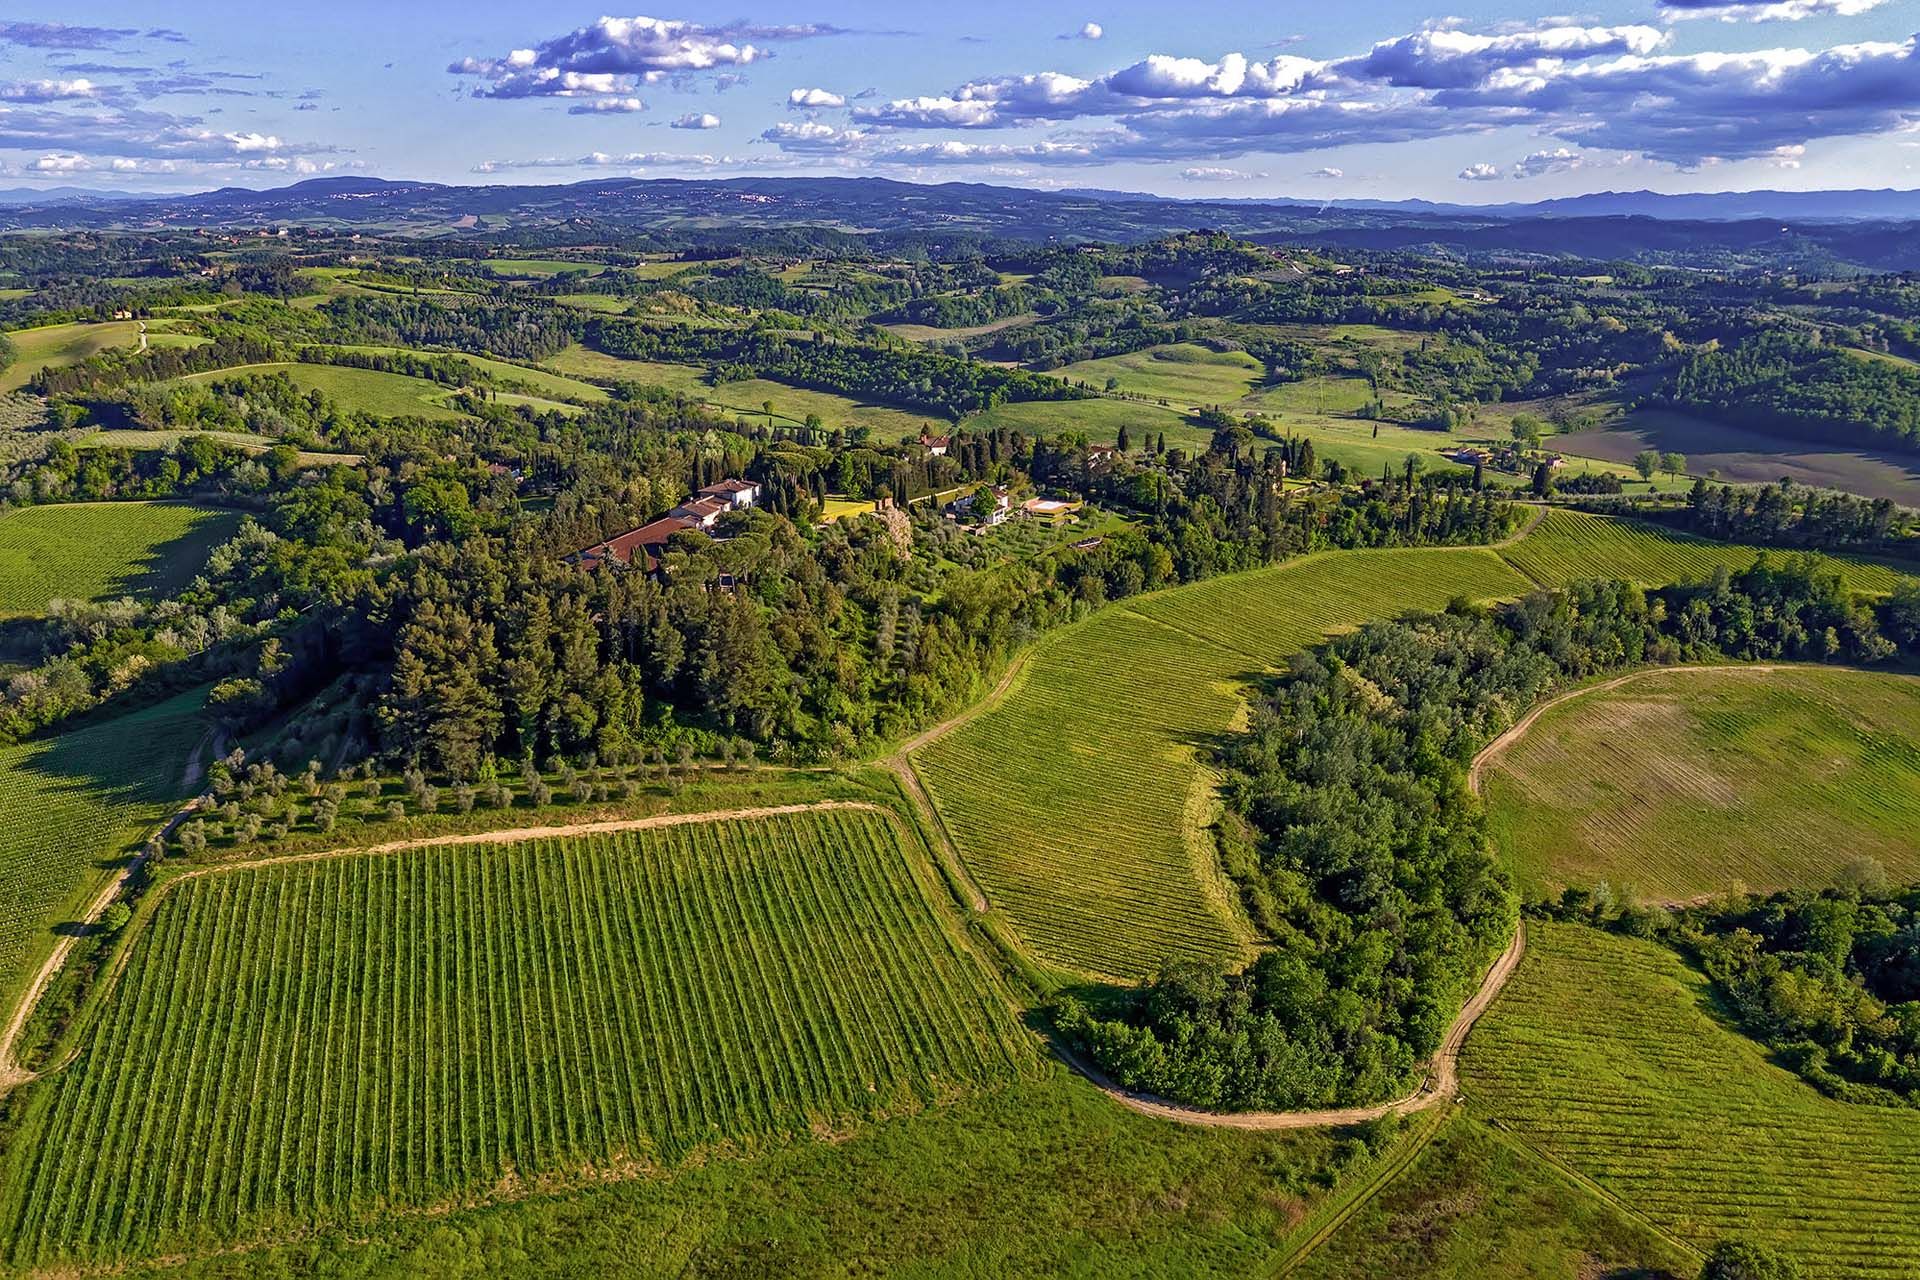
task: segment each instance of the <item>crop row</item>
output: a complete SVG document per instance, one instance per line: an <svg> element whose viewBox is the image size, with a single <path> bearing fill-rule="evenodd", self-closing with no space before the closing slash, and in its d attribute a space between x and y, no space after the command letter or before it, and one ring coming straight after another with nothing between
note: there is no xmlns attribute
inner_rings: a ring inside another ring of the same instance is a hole
<svg viewBox="0 0 1920 1280"><path fill-rule="evenodd" d="M1704 580L1721 566L1735 572L1751 567L1761 548L1717 542L1640 523L1562 509L1552 509L1530 535L1504 553L1507 559L1533 580L1556 587L1582 578L1623 577L1651 586L1689 580ZM1824 567L1841 572L1853 588L1884 593L1899 584L1902 574L1865 558L1821 556ZM1774 551L1776 559L1790 553Z"/></svg>
<svg viewBox="0 0 1920 1280"><path fill-rule="evenodd" d="M916 1109L1034 1072L1039 1060L983 968L931 905L889 822L873 813L834 812L749 822L725 821L601 837L420 850L215 873L184 882L159 905L81 1059L35 1090L0 1172L0 1222L18 1264L195 1245L547 1182L668 1166L692 1154L839 1130L862 1118Z"/></svg>
<svg viewBox="0 0 1920 1280"><path fill-rule="evenodd" d="M1035 651L1019 684L998 704L932 744L915 758L923 780L984 892L1040 957L1071 969L1120 978L1140 978L1175 958L1223 959L1241 953L1245 938L1205 827L1214 804L1211 779L1200 759L1240 715L1246 687L1332 630L1411 609L1441 607L1456 593L1482 598L1520 593L1527 584L1489 551L1357 551L1316 557L1266 571L1217 579L1108 610Z"/></svg>
<svg viewBox="0 0 1920 1280"><path fill-rule="evenodd" d="M188 580L199 570L214 543L231 534L238 520L230 513L178 504L125 502L26 507L0 518L0 617L43 613L51 599L93 600L114 598L148 588L159 592Z"/></svg>
<svg viewBox="0 0 1920 1280"><path fill-rule="evenodd" d="M1592 1178L1637 1213L1700 1249L1733 1234L1765 1241L1796 1254L1812 1277L1907 1276L1920 1246L1920 1114L1831 1101L1769 1061L1762 1047L1721 1025L1710 1011L1702 977L1665 949L1569 925L1531 925L1523 966L1469 1039L1462 1065L1462 1083L1475 1108Z"/></svg>

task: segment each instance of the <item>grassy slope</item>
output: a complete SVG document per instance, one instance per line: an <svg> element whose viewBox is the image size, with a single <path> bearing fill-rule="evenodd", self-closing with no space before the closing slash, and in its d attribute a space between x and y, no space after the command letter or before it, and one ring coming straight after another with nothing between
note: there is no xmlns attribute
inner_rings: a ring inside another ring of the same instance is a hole
<svg viewBox="0 0 1920 1280"><path fill-rule="evenodd" d="M1596 1276L1693 1277L1699 1260L1538 1157L1467 1115L1459 1115L1428 1145L1409 1169L1365 1205L1293 1273L1302 1280L1352 1280L1376 1276L1412 1276L1464 1280L1592 1280Z"/></svg>
<svg viewBox="0 0 1920 1280"><path fill-rule="evenodd" d="M760 379L731 382L715 388L706 384L704 370L687 365L622 359L575 345L544 362L547 368L561 374L637 382L664 387L732 413L764 418L762 404L771 401L777 418L796 425L810 413L816 413L828 427L864 424L885 440L896 440L941 422L937 416Z"/></svg>
<svg viewBox="0 0 1920 1280"><path fill-rule="evenodd" d="M92 323L72 323L9 331L6 335L14 345L16 358L6 369L0 371L0 393L18 390L43 368L58 368L77 364L91 355L113 348L135 348L139 340L139 322L129 320ZM163 321L149 321L149 345L188 345L199 340L188 336L162 333Z"/></svg>
<svg viewBox="0 0 1920 1280"><path fill-rule="evenodd" d="M1024 940L1043 960L1070 969L1125 978L1139 978L1173 955L1231 957L1245 944L1245 930L1202 828L1213 810L1211 778L1194 753L1231 727L1242 712L1244 687L1331 630L1414 608L1440 608L1455 594L1485 597L1520 594L1528 585L1488 550L1464 549L1332 553L1126 602L1041 642L1008 697L916 755L916 766L975 876Z"/></svg>
<svg viewBox="0 0 1920 1280"><path fill-rule="evenodd" d="M75 1064L33 1087L0 1176L0 1220L17 1264L162 1251L302 1223L348 1222L379 1206L418 1206L530 1186L671 1169L691 1158L826 1135L1041 1075L1039 1048L1013 1018L1002 991L941 909L931 874L882 814L843 811L690 825L584 839L433 849L224 872L184 880L160 896Z"/></svg>
<svg viewBox="0 0 1920 1280"><path fill-rule="evenodd" d="M138 712L18 746L0 748L0 1006L7 1007L31 963L52 944L48 929L73 911L101 877L103 864L116 858L160 820L181 793L182 771L205 730L199 715L203 694L196 691Z"/></svg>
<svg viewBox="0 0 1920 1280"><path fill-rule="evenodd" d="M1603 881L1645 897L1681 900L1743 884L1756 890L1823 884L1854 857L1878 857L1898 881L1920 875L1920 680L1847 671L1801 668L1764 674L1748 671L1650 674L1617 688L1578 697L1547 712L1497 762L1484 781L1494 833L1523 890L1538 896L1565 884Z"/></svg>
<svg viewBox="0 0 1920 1280"><path fill-rule="evenodd" d="M198 574L210 549L231 535L238 523L237 514L179 504L138 502L53 505L25 508L0 516L0 618L42 613L51 599L104 600L129 595L163 597Z"/></svg>
<svg viewBox="0 0 1920 1280"><path fill-rule="evenodd" d="M1649 586L1686 580L1703 581L1719 566L1735 571L1750 567L1761 548L1712 541L1643 524L1564 509L1552 509L1529 537L1505 554L1514 567L1544 585L1559 586L1578 579L1599 576L1626 576ZM1873 592L1890 592L1902 576L1898 570L1862 558L1821 556L1825 566L1841 572L1855 589ZM1774 549L1770 554L1779 559L1793 553Z"/></svg>
<svg viewBox="0 0 1920 1280"><path fill-rule="evenodd" d="M443 403L449 389L427 380L406 375L340 366L318 365L296 362L284 362L241 366L186 376L183 381L212 381L253 374L285 373L303 389L319 390L346 409L391 416L414 416L449 421L459 420L465 416Z"/></svg>
<svg viewBox="0 0 1920 1280"><path fill-rule="evenodd" d="M1762 1047L1726 1027L1711 1008L1704 978L1666 949L1572 925L1532 924L1521 968L1467 1043L1460 1076L1474 1114L1492 1120L1597 1184L1654 1225L1704 1251L1719 1237L1738 1234L1796 1253L1810 1277L1910 1277L1920 1233L1920 1113L1834 1102L1768 1060Z"/></svg>

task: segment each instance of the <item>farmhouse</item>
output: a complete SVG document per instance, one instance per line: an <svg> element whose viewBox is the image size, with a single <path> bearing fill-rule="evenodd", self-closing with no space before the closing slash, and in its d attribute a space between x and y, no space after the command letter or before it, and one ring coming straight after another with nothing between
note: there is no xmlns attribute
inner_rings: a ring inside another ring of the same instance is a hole
<svg viewBox="0 0 1920 1280"><path fill-rule="evenodd" d="M932 457L944 457L948 452L951 442L951 437L943 435L932 435L923 433L919 438L919 443Z"/></svg>
<svg viewBox="0 0 1920 1280"><path fill-rule="evenodd" d="M997 526L1005 522L1011 512L1011 500L1004 486L990 488L982 487L958 498L948 505L947 515L956 521L970 520L978 527L984 528Z"/></svg>
<svg viewBox="0 0 1920 1280"><path fill-rule="evenodd" d="M733 504L720 497L701 497L690 500L673 509L669 516L683 519L704 530L711 529L722 514L734 509Z"/></svg>
<svg viewBox="0 0 1920 1280"><path fill-rule="evenodd" d="M698 492L699 497L725 501L734 509L745 509L754 506L760 495L760 486L756 483L733 478L728 478L701 488Z"/></svg>

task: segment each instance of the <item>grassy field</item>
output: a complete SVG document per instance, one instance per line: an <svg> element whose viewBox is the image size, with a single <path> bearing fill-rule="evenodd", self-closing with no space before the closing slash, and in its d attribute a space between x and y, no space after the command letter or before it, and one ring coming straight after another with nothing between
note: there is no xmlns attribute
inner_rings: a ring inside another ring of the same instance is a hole
<svg viewBox="0 0 1920 1280"><path fill-rule="evenodd" d="M1523 890L1536 897L1570 883L1606 882L1644 897L1678 901L1743 885L1758 891L1823 885L1852 858L1877 857L1900 882L1920 875L1920 680L1810 667L1772 671L1656 672L1564 702L1547 712L1491 766L1483 782L1495 837Z"/></svg>
<svg viewBox="0 0 1920 1280"><path fill-rule="evenodd" d="M1043 1059L988 972L933 901L940 889L882 814L840 810L571 839L437 848L224 871L181 881L149 911L123 976L72 1066L34 1087L0 1175L0 1218L15 1264L149 1252L387 1211L669 1169L689 1159L846 1134L850 1126L1041 1076Z"/></svg>
<svg viewBox="0 0 1920 1280"><path fill-rule="evenodd" d="M1665 410L1641 410L1602 429L1551 438L1551 447L1620 464L1629 462L1644 449L1685 453L1690 471L1698 476L1714 470L1726 482L1764 484L1788 477L1801 484L1845 490L1873 498L1886 498L1909 507L1920 507L1920 464L1910 455L1878 451L1820 447Z"/></svg>
<svg viewBox="0 0 1920 1280"><path fill-rule="evenodd" d="M915 765L974 876L1035 955L1064 969L1125 979L1142 977L1171 957L1227 959L1243 953L1248 937L1205 828L1215 807L1212 776L1194 754L1231 728L1243 711L1245 686L1330 631L1416 608L1440 608L1456 593L1483 598L1522 594L1528 585L1489 550L1469 549L1331 553L1125 602L1041 640L1005 698L915 755Z"/></svg>
<svg viewBox="0 0 1920 1280"><path fill-rule="evenodd" d="M482 264L501 276L534 279L544 279L570 271L581 271L590 276L601 274L608 269L605 264L581 260L544 259L487 258Z"/></svg>
<svg viewBox="0 0 1920 1280"><path fill-rule="evenodd" d="M1322 1132L1264 1133L1170 1125L1126 1111L1057 1066L1043 1080L1016 1084L922 1114L863 1125L839 1142L793 1144L746 1159L692 1163L669 1178L626 1179L471 1209L390 1217L342 1232L307 1236L260 1253L210 1256L129 1275L198 1277L543 1275L677 1280L772 1277L1217 1277L1267 1274L1276 1250L1336 1173L1364 1177L1368 1166L1345 1163L1353 1144L1342 1135Z"/></svg>
<svg viewBox="0 0 1920 1280"><path fill-rule="evenodd" d="M1911 1277L1920 1243L1920 1112L1834 1102L1770 1061L1764 1048L1728 1028L1712 1005L1704 978L1667 949L1574 925L1528 924L1528 951L1510 984L1469 1037L1460 1069L1463 1086L1474 1115L1486 1118L1595 1183L1644 1220L1703 1251L1720 1237L1738 1234L1795 1253L1810 1277Z"/></svg>
<svg viewBox="0 0 1920 1280"><path fill-rule="evenodd" d="M534 367L467 353L442 353L399 347L361 345L341 348L350 351L379 355L412 354L428 355L453 354L464 363L491 374L502 382L518 382L548 396L590 402L602 402L610 397L605 389L592 383L559 375Z"/></svg>
<svg viewBox="0 0 1920 1280"><path fill-rule="evenodd" d="M1165 434L1169 448L1181 448L1190 454L1207 448L1213 434L1192 424L1183 413L1155 405L1118 399L1099 398L1079 400L1019 402L1001 405L967 419L963 425L968 431L1017 430L1029 435L1080 432L1092 443L1113 444L1122 425L1128 430L1133 448L1143 448L1148 437Z"/></svg>
<svg viewBox="0 0 1920 1280"><path fill-rule="evenodd" d="M1353 1280L1385 1276L1467 1280L1501 1277L1505 1280L1596 1280L1600 1277L1691 1277L1699 1273L1699 1259L1565 1175L1546 1160L1465 1114L1455 1116L1408 1168L1350 1218L1292 1274L1302 1280Z"/></svg>
<svg viewBox="0 0 1920 1280"><path fill-rule="evenodd" d="M72 912L104 873L103 868L151 829L182 794L183 770L205 732L200 715L203 693L189 693L150 708L14 747L0 747L0 995L6 1008L32 961L53 942L49 928Z"/></svg>
<svg viewBox="0 0 1920 1280"><path fill-rule="evenodd" d="M115 348L131 349L138 346L140 322L131 320L93 323L72 323L9 331L6 336L13 343L17 358L0 373L0 394L21 389L40 369L68 367L100 352ZM150 346L185 346L204 341L192 335L165 333L165 321L148 321Z"/></svg>
<svg viewBox="0 0 1920 1280"><path fill-rule="evenodd" d="M196 576L212 548L232 535L240 520L236 513L173 503L126 502L33 506L0 515L0 618L43 613L51 599L103 600L129 595L163 597Z"/></svg>
<svg viewBox="0 0 1920 1280"><path fill-rule="evenodd" d="M763 403L772 402L776 419L793 426L803 422L809 413L817 414L828 427L864 425L885 440L897 440L941 423L939 416L759 379L727 383L719 387L707 386L704 369L678 364L629 360L573 345L544 363L553 371L566 375L638 382L674 390L726 412L764 419Z"/></svg>
<svg viewBox="0 0 1920 1280"><path fill-rule="evenodd" d="M1645 524L1562 509L1552 509L1529 537L1503 554L1519 570L1542 585L1559 586L1581 578L1619 576L1656 586L1683 580L1704 581L1720 566L1736 571L1750 567L1762 549L1707 540ZM1842 573L1852 587L1867 592L1889 592L1901 581L1901 572L1866 559L1820 556L1825 565ZM1775 550L1769 554L1784 559L1790 552Z"/></svg>
<svg viewBox="0 0 1920 1280"><path fill-rule="evenodd" d="M269 437L247 433L220 431L195 431L176 429L109 428L91 432L75 441L77 449L109 447L136 450L166 450L188 436L202 435L250 450L263 451L280 443ZM363 455L337 452L300 450L299 457L303 464L317 466L359 463Z"/></svg>
<svg viewBox="0 0 1920 1280"><path fill-rule="evenodd" d="M376 370L298 362L277 362L241 366L185 376L181 381L217 381L239 376L285 373L302 389L319 390L343 408L381 415L413 416L446 421L460 420L465 416L445 403L450 389L422 378Z"/></svg>
<svg viewBox="0 0 1920 1280"><path fill-rule="evenodd" d="M1119 391L1170 401L1178 407L1232 404L1247 396L1265 369L1259 361L1241 351L1218 352L1194 343L1180 343L1153 347L1124 355L1079 362L1054 371L1054 375L1073 382L1084 382L1098 391L1114 380Z"/></svg>
<svg viewBox="0 0 1920 1280"><path fill-rule="evenodd" d="M897 336L911 341L943 343L963 340L1033 323L1038 317L1031 312L1002 318L978 325L947 328L907 323L886 324L881 326Z"/></svg>

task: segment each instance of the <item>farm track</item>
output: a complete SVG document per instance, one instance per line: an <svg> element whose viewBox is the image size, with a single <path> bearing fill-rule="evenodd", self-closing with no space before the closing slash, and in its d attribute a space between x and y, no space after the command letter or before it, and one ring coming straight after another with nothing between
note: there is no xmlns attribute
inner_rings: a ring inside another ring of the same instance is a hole
<svg viewBox="0 0 1920 1280"><path fill-rule="evenodd" d="M860 810L887 813L881 806L859 801L825 801L705 812L654 815L649 817L506 829L492 832L417 837L371 845L349 846L195 868L167 881L157 892L164 893L177 885L217 873L275 867L360 855L392 854L421 848L511 843L620 833L727 820L747 820L830 810ZM76 934L63 935L14 1008L0 1034L0 1099L18 1087L65 1065L66 1057L37 1073L19 1066L14 1056L17 1040L47 987L52 983L80 937ZM144 849L91 900L81 920L91 925L121 895L144 866L148 856ZM206 798L201 795L182 807L157 830L165 836L200 808ZM131 953L131 947L122 947L108 983L116 982Z"/></svg>

